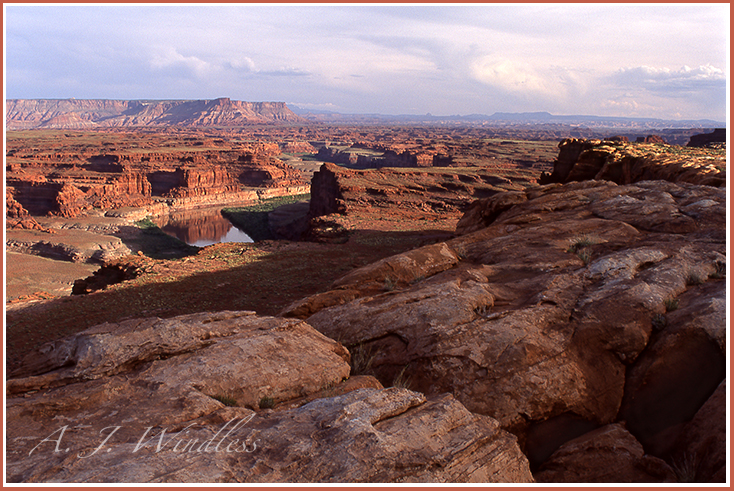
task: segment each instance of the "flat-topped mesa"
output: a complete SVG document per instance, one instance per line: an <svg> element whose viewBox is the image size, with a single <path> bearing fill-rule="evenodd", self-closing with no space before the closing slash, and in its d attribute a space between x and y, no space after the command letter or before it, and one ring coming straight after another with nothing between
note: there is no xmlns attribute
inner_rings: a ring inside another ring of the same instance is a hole
<svg viewBox="0 0 734 491"><path fill-rule="evenodd" d="M303 120L289 109L284 102L255 102L233 101L228 98L221 98L213 100L182 100L170 101L62 99L10 99L6 101L6 129L11 130L42 129L87 129L121 127L156 127L173 125L198 127L207 126L244 126L253 124L303 122Z"/></svg>
<svg viewBox="0 0 734 491"><path fill-rule="evenodd" d="M724 152L719 150L691 148L654 143L632 143L620 141L568 138L560 142L558 155L552 174L542 173L539 183L543 184L590 180L606 180L621 184L629 184L644 180L664 180L677 183L682 182L720 187L725 186L726 180L726 158Z"/></svg>

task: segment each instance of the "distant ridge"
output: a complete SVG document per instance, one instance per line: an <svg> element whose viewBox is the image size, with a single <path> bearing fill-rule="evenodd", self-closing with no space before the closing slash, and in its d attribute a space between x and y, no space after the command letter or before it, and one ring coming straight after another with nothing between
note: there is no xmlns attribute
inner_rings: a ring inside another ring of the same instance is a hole
<svg viewBox="0 0 734 491"><path fill-rule="evenodd" d="M34 129L88 129L117 127L210 126L240 126L261 123L276 123L303 122L304 120L288 108L284 102L255 102L233 101L228 98L219 98L212 100L118 100L96 99L10 99L6 101L6 129L11 130Z"/></svg>
<svg viewBox="0 0 734 491"><path fill-rule="evenodd" d="M587 115L556 115L546 112L522 112L518 113L502 112L497 112L491 115L479 114L438 116L429 114L422 115L344 114L334 112L303 109L296 105L292 105L294 112L308 120L321 122L384 123L462 124L483 125L495 125L499 126L523 124L569 125L580 126L591 129L644 130L698 128L705 129L726 127L726 123L707 119L691 120L668 120L656 118L643 118Z"/></svg>

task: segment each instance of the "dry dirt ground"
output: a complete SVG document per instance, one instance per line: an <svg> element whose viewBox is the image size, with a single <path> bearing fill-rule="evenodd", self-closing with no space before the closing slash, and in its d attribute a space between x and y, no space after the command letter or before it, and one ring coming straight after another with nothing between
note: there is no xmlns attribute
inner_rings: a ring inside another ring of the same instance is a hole
<svg viewBox="0 0 734 491"><path fill-rule="evenodd" d="M456 219L430 224L417 224L413 231L390 231L390 222L384 221L371 229L353 230L345 244L331 243L268 241L251 244L236 243L215 245L204 248L196 255L178 259L158 260L137 256L128 259L139 265L142 273L139 277L91 294L70 296L7 304L6 312L7 368L13 367L26 353L44 343L107 321L149 316L168 317L194 312L232 310L251 310L263 315L275 315L291 303L312 294L327 290L333 281L347 272L385 257L452 236ZM53 260L57 270L45 262L48 274L55 275L72 264ZM400 223L400 228L407 229L410 224Z"/></svg>
<svg viewBox="0 0 734 491"><path fill-rule="evenodd" d="M6 301L25 297L38 296L38 292L47 292L40 296L54 297L70 294L74 280L91 275L99 266L83 263L74 263L66 261L55 260L33 255L6 252Z"/></svg>

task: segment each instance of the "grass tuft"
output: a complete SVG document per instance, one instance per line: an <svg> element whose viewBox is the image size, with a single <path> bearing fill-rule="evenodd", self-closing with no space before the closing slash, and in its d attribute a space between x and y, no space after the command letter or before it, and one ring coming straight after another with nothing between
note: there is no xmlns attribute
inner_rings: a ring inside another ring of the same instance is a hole
<svg viewBox="0 0 734 491"><path fill-rule="evenodd" d="M694 271L689 271L686 277L686 286L694 286L703 284L707 280L702 276Z"/></svg>
<svg viewBox="0 0 734 491"><path fill-rule="evenodd" d="M351 376L360 375L372 375L372 366L376 355L372 352L372 347L366 347L364 344L360 343L349 349L351 357L350 363L351 367Z"/></svg>
<svg viewBox="0 0 734 491"><path fill-rule="evenodd" d="M709 274L709 278L714 279L722 279L726 277L726 263L723 261L715 261L714 265L715 269L713 273Z"/></svg>
<svg viewBox="0 0 734 491"><path fill-rule="evenodd" d="M409 365L405 365L401 370L394 378L392 384L393 387L401 388L410 389L410 382L408 378L405 373Z"/></svg>
<svg viewBox="0 0 734 491"><path fill-rule="evenodd" d="M694 483L699 482L698 473L698 460L695 454L686 453L683 458L675 462L672 467L675 473L677 482L682 483Z"/></svg>
<svg viewBox="0 0 734 491"><path fill-rule="evenodd" d="M655 330L659 331L664 329L667 325L667 319L665 315L663 314L655 314L652 319L652 326Z"/></svg>
<svg viewBox="0 0 734 491"><path fill-rule="evenodd" d="M236 407L239 405L238 404L235 398L230 395L222 394L218 394L213 396L212 397L220 402L226 406L232 407Z"/></svg>
<svg viewBox="0 0 734 491"><path fill-rule="evenodd" d="M582 261L584 265L588 265L588 264L591 260L592 254L591 252L585 249L584 249L577 251L577 257Z"/></svg>

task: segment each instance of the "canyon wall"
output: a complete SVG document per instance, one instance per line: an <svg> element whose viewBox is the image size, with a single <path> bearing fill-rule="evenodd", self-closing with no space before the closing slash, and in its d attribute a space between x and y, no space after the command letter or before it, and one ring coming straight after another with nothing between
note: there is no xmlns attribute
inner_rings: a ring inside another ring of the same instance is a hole
<svg viewBox="0 0 734 491"><path fill-rule="evenodd" d="M138 153L108 153L84 155L68 153L57 153L52 156L16 153L9 158L6 177L6 209L17 215L22 208L34 216L51 215L69 218L95 210L109 210L125 207L147 207L158 201L179 207L186 206L192 207L243 201L248 202L254 201L267 189L279 189L272 196L281 196L295 190L307 192L308 186L301 172L268 155L272 150L265 148L265 155L231 151L198 153L185 151Z"/></svg>

